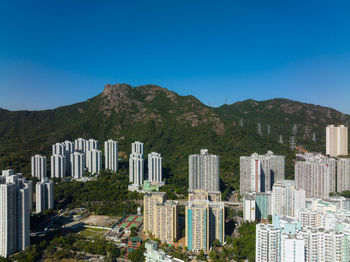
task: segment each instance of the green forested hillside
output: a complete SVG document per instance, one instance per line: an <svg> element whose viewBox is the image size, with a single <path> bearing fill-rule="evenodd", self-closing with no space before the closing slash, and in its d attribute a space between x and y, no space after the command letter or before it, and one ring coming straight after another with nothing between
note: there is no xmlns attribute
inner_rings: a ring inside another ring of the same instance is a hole
<svg viewBox="0 0 350 262"><path fill-rule="evenodd" d="M118 139L120 155L126 158L130 151L130 143L136 140L145 142L145 154L155 151L162 154L164 171L168 184L184 189L187 187L188 154L197 153L202 148L208 148L210 152L220 155L221 167L222 191L236 189L239 184L239 155L249 155L254 152L263 153L270 150L287 156L287 176L292 178L293 172L292 160L293 152L288 147L288 140L292 133L293 125L297 126L297 143L311 150L324 151L325 126L330 123L338 124L347 122L350 118L333 109L282 99L276 99L258 102L253 100L248 100L230 105L224 105L218 108L208 107L192 96L180 96L166 89L153 85L134 87L124 84L107 85L101 94L84 102L45 111L14 111L0 110L0 169L13 168L19 172L30 173L30 156L39 153L49 156L51 152L51 145L56 142L66 140L73 140L78 137L94 138L102 142L108 138ZM257 125L260 121L264 136L257 136ZM313 131L316 135L317 143L311 141ZM278 143L279 135L283 136L284 144ZM267 134L267 125L270 125L271 134ZM306 126L310 135L304 136Z"/></svg>

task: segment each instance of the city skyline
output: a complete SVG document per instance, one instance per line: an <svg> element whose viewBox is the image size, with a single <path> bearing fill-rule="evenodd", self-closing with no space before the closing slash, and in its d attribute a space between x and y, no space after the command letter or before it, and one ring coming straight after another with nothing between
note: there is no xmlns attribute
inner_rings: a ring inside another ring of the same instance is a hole
<svg viewBox="0 0 350 262"><path fill-rule="evenodd" d="M106 83L127 83L133 86L156 84L183 95L193 95L206 104L217 106L247 99L264 100L279 97L331 107L349 114L350 108L348 104L350 80L346 70L350 64L350 36L345 33L350 23L347 12L350 3L343 1L340 5L311 1L307 3L278 3L270 1L261 4L241 3L224 1L220 6L212 1L202 1L200 6L195 2L179 2L175 5L158 1L139 2L135 4L111 2L101 5L77 1L73 3L66 1L41 3L37 2L13 1L1 4L0 19L3 33L0 37L0 88L1 94L0 107L13 110L26 109L39 110L53 108L86 100L100 93ZM139 19L129 19L136 15Z"/></svg>

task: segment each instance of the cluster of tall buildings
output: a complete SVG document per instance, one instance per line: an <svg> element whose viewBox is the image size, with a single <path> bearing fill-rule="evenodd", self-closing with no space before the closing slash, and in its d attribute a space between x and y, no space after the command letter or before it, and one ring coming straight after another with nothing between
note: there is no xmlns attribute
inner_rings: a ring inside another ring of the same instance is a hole
<svg viewBox="0 0 350 262"><path fill-rule="evenodd" d="M350 211L343 209L344 205L344 199L331 199L326 200L316 199L312 199L309 206L298 210L296 217L273 215L273 224L256 224L256 261L308 261L350 261Z"/></svg>
<svg viewBox="0 0 350 262"><path fill-rule="evenodd" d="M350 158L337 158L337 159L321 155L321 154L311 154L304 154L303 161L299 160L295 162L295 176L296 186L305 190L306 194L306 197L317 197L321 198L328 197L332 193L350 190Z"/></svg>
<svg viewBox="0 0 350 262"><path fill-rule="evenodd" d="M32 205L32 183L23 178L22 174L14 174L13 170L3 170L0 179L0 256L5 257L18 250L25 250L26 247L30 245L30 213Z"/></svg>
<svg viewBox="0 0 350 262"><path fill-rule="evenodd" d="M32 210L33 200L33 184L31 180L26 180L21 173L16 173L11 169L7 170L3 170L0 177L0 256L6 257L16 251L23 250L30 245L30 214ZM54 208L54 201L53 182L44 177L41 182L36 183L36 212L39 213L45 210Z"/></svg>
<svg viewBox="0 0 350 262"><path fill-rule="evenodd" d="M78 138L73 142L69 140L52 145L51 166L51 177L61 178L70 176L74 178L80 178L84 176L85 172L88 172L92 174L99 174L102 168L102 151L98 149L99 147L99 141L92 139L88 139ZM116 172L118 169L118 142L111 139L104 142L105 169L111 170ZM47 169L46 157L41 155L34 155L31 159L32 176L41 179L47 177Z"/></svg>
<svg viewBox="0 0 350 262"><path fill-rule="evenodd" d="M341 157L348 154L348 127L329 125L326 129L326 156L316 153L309 153L297 154L297 160L295 164L295 181L279 181L273 184L271 195L271 214L273 218L272 224L256 224L256 261L299 261L350 261L350 200L343 197L329 197L333 193L350 190L350 159ZM254 220L253 206L257 208L259 204L254 204L254 198L251 193L243 197L246 202L244 211L246 220Z"/></svg>
<svg viewBox="0 0 350 262"><path fill-rule="evenodd" d="M144 168L144 143L137 141L131 144L131 153L129 159L129 183L131 183L128 188L132 191L140 191L139 188L147 184L151 184L157 186L165 185L162 178L162 157L160 153L154 152L148 154L148 179L146 182L144 179L145 175Z"/></svg>
<svg viewBox="0 0 350 262"><path fill-rule="evenodd" d="M214 241L218 240L223 244L225 240L225 215L224 204L221 200L221 193L219 189L220 184L219 173L219 156L209 154L207 149L202 149L199 154L189 155L189 191L188 200L186 204L185 217L186 247L191 251L196 251L201 250L208 252L212 246ZM164 192L149 192L144 195L144 232L157 238L163 242L172 243L176 241L178 237L178 202L167 200ZM161 156L157 153L152 153L148 155L148 178L152 181L157 182L161 182ZM142 158L143 148L140 144L135 142L132 146L132 153L130 156L130 161ZM130 180L132 176L135 182L135 169L130 172ZM148 255L155 256L155 251L150 251ZM133 168L130 162L130 168ZM137 166L134 162L133 166Z"/></svg>

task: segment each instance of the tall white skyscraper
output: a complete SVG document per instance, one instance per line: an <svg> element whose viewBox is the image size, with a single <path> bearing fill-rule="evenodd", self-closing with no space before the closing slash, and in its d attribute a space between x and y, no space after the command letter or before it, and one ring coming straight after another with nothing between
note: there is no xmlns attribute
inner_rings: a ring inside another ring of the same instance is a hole
<svg viewBox="0 0 350 262"><path fill-rule="evenodd" d="M46 157L41 155L36 155L31 158L31 174L33 177L37 177L39 179L43 179L41 178L46 177L47 172L46 167Z"/></svg>
<svg viewBox="0 0 350 262"><path fill-rule="evenodd" d="M144 162L143 155L135 153L131 154L130 153L129 166L129 182L133 183L134 186L139 186L143 184L144 174Z"/></svg>
<svg viewBox="0 0 350 262"><path fill-rule="evenodd" d="M88 151L87 152L88 173L89 172L92 174L99 174L102 167L102 153L100 150L92 149Z"/></svg>
<svg viewBox="0 0 350 262"><path fill-rule="evenodd" d="M281 155L274 155L273 151L269 151L264 155L259 155L255 153L250 156L240 156L240 193L241 195L246 192L264 192L271 191L274 183L278 181L284 180L285 174L285 156Z"/></svg>
<svg viewBox="0 0 350 262"><path fill-rule="evenodd" d="M19 174L15 174L11 173L5 174L5 179L1 179L0 190L0 256L6 257L17 250L25 250L26 247L30 245L30 230L29 217L30 213L29 208L29 197L30 190L27 183L25 187L26 180Z"/></svg>
<svg viewBox="0 0 350 262"><path fill-rule="evenodd" d="M51 158L51 177L62 178L66 176L66 159L65 155L52 155Z"/></svg>
<svg viewBox="0 0 350 262"><path fill-rule="evenodd" d="M70 159L71 167L71 171L72 177L76 178L80 178L84 175L85 163L85 154L81 152L77 152L77 151L72 154L71 155Z"/></svg>
<svg viewBox="0 0 350 262"><path fill-rule="evenodd" d="M143 157L144 153L144 144L142 142L136 141L133 143L132 144L131 153L134 154L141 154Z"/></svg>
<svg viewBox="0 0 350 262"><path fill-rule="evenodd" d="M148 154L148 180L151 182L162 183L162 158L161 154L154 152L150 153L152 154Z"/></svg>
<svg viewBox="0 0 350 262"><path fill-rule="evenodd" d="M118 170L118 142L111 139L107 140L109 141L105 141L104 145L105 159L105 169L117 172Z"/></svg>
<svg viewBox="0 0 350 262"><path fill-rule="evenodd" d="M79 138L74 141L74 145L75 151L78 151L86 153L87 149L87 140L86 140L82 138Z"/></svg>
<svg viewBox="0 0 350 262"><path fill-rule="evenodd" d="M99 144L99 142L97 140L93 139L89 139L87 142L87 149L85 150L89 151L94 149L97 150L98 150Z"/></svg>
<svg viewBox="0 0 350 262"><path fill-rule="evenodd" d="M66 176L71 176L71 169L70 160L70 156L75 150L74 142L72 142L67 140L65 141L64 142L65 150L65 154L64 154L66 158Z"/></svg>
<svg viewBox="0 0 350 262"><path fill-rule="evenodd" d="M215 155L209 154L207 149L201 149L200 154L194 154L189 156L189 189L190 191L198 189L201 189L209 191L220 191L219 164L220 166L219 156Z"/></svg>
<svg viewBox="0 0 350 262"><path fill-rule="evenodd" d="M337 192L341 192L345 191L350 190L350 158L341 158L337 160Z"/></svg>
<svg viewBox="0 0 350 262"><path fill-rule="evenodd" d="M144 150L144 144L138 141L137 141L133 143L132 142L131 153L129 159L129 182L133 184L129 186L129 190L137 190L139 186L143 184L144 178L144 160L143 156Z"/></svg>
<svg viewBox="0 0 350 262"><path fill-rule="evenodd" d="M336 127L333 125L328 125L326 128L326 154L334 157L342 155L348 155L348 128L343 125L338 125L340 126Z"/></svg>
<svg viewBox="0 0 350 262"><path fill-rule="evenodd" d="M53 145L52 146L52 155L64 155L65 153L65 144L63 143L57 143Z"/></svg>
<svg viewBox="0 0 350 262"><path fill-rule="evenodd" d="M53 189L54 183L46 178L36 184L36 213L39 213L47 209L53 209L54 207L54 193Z"/></svg>

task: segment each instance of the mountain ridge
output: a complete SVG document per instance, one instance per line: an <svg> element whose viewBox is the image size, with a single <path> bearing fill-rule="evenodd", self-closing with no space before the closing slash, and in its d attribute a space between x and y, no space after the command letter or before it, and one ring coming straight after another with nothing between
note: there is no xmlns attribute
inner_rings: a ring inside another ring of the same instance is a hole
<svg viewBox="0 0 350 262"><path fill-rule="evenodd" d="M206 105L192 95L182 96L174 92L156 85L146 85L134 87L127 84L107 84L100 94L82 102L47 110L35 111L16 111L0 110L0 169L13 168L28 174L30 163L30 156L39 153L49 156L51 152L51 145L59 141L70 140L80 137L97 139L101 142L110 138L118 140L120 150L126 161L130 148L130 143L136 140L145 142L145 152L158 151L164 156L164 173L168 183L182 189L187 187L188 155L197 152L202 148L208 148L211 153L220 155L222 188L228 190L237 189L239 182L239 155L249 155L254 152L263 153L271 149L276 153L287 155L287 172L289 177L293 176L292 164L293 152L288 147L288 141L295 127L297 143L311 150L324 151L325 125L332 123L337 124L348 121L350 117L330 108L280 98L261 101L256 101L251 99L215 108ZM257 136L257 123L260 123L263 135ZM284 144L278 144L279 136L283 136ZM317 138L317 143L311 140L313 132ZM305 135L305 128L309 133Z"/></svg>

